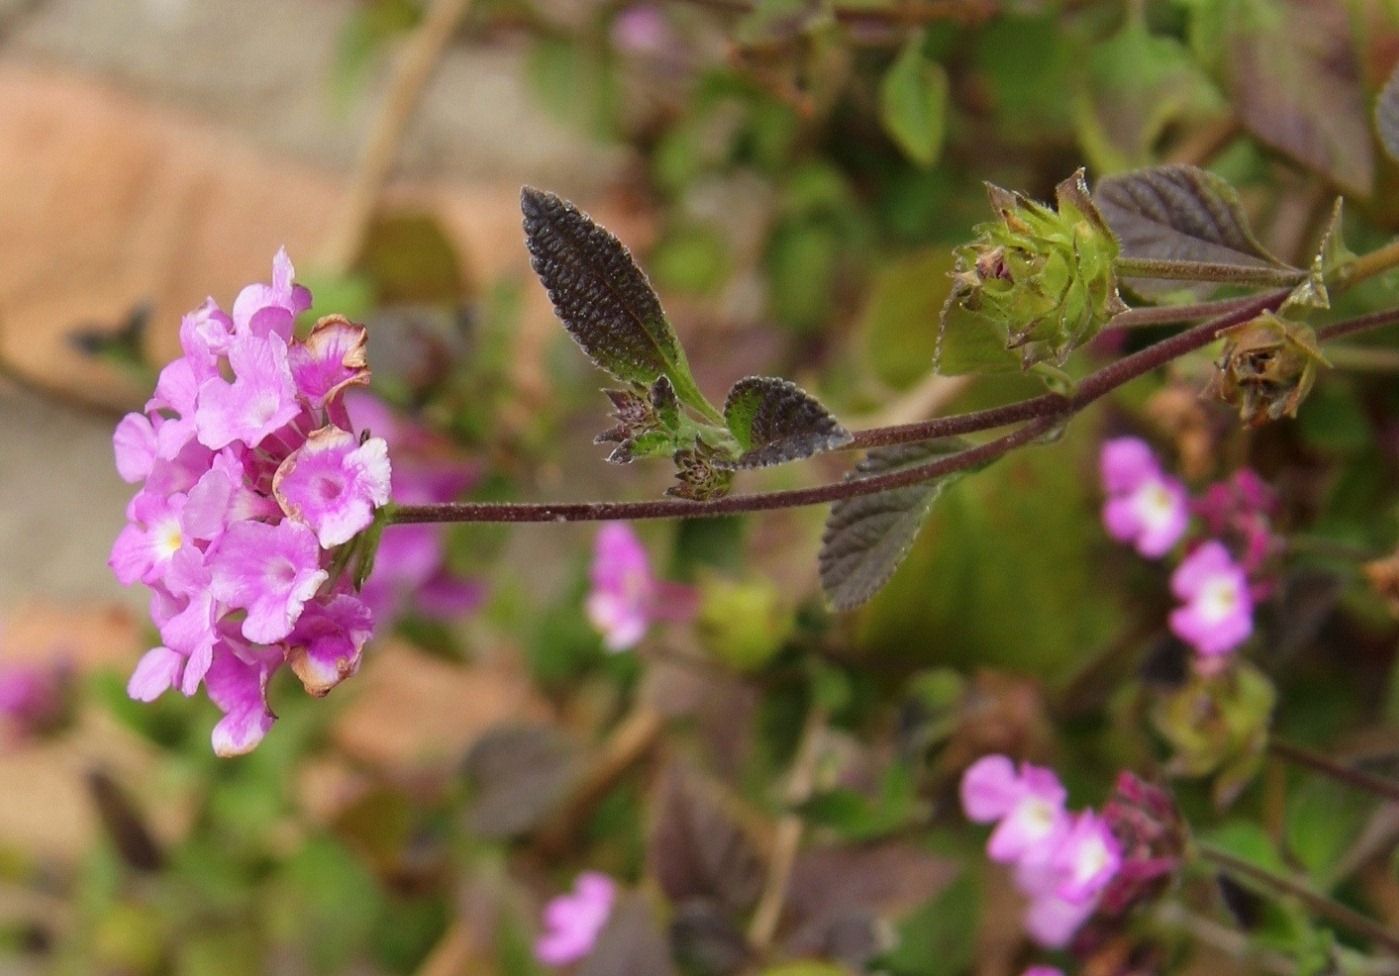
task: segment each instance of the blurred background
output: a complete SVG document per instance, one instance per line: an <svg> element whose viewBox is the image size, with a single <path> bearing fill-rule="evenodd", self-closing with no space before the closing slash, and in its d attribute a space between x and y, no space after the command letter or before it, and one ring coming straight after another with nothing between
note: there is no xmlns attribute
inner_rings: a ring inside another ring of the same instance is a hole
<svg viewBox="0 0 1399 976"><path fill-rule="evenodd" d="M982 179L1045 198L1081 164L1097 177L1164 160L1208 165L1233 179L1268 246L1305 265L1339 190L1352 194L1351 248L1386 240L1399 222L1399 169L1375 149L1368 106L1399 55L1394 5L1284 2L1266 30L1215 2L592 0L0 0L0 667L39 673L49 709L0 748L0 973L403 973L526 976L547 970L529 951L542 902L590 865L644 887L667 870L651 829L672 806L718 816L667 778L681 759L743 796L763 841L814 702L835 727L826 744L846 798L823 813L825 829L861 856L808 866L813 887L857 878L860 926L784 933L788 956L827 961L782 973L1012 974L1028 959L1008 885L974 881L982 855L948 803L959 770L984 751L1076 757L1066 779L1100 798L1116 766L1148 767L1162 758L1120 685L1151 664L1167 587L1103 536L1095 452L1104 434L1145 431L1196 485L1254 462L1284 494L1279 524L1307 527L1327 552L1380 556L1394 543L1399 414L1384 370L1341 376L1284 433L1240 434L1227 408L1197 400L1209 362L1188 361L1074 426L1052 451L1024 452L950 498L887 591L860 615L836 619L821 606L815 562L823 511L640 528L656 573L700 593L699 620L654 632L635 654L608 655L584 614L593 526L482 526L437 533L432 565L382 582L385 613L361 674L323 702L278 683L271 696L281 720L255 754L227 762L209 754L212 705L171 695L148 707L126 700L125 679L153 638L143 588L121 589L105 564L132 490L113 470L112 427L147 400L158 368L178 353L179 316L212 295L226 308L285 245L315 307L368 323L376 399L360 407L406 445L396 487L454 497L539 500L658 497L667 465L604 465L605 378L577 354L530 271L519 222L522 184L570 198L632 247L654 281L710 399L752 372L787 376L813 391L852 429L999 403L1043 389L1018 373L968 382L929 374L955 246L987 217ZM1321 560L1280 605L1269 638L1283 682L1312 695L1290 719L1300 739L1389 755L1395 746L1394 622L1354 570ZM704 917L671 939L689 974L760 970ZM745 477L741 489L794 487L843 474L842 456ZM1394 920L1399 898L1383 843L1379 875L1339 874ZM1336 811L1318 799L1295 830L1357 831L1375 809ZM1198 972L1255 972L1217 947L1192 960ZM898 922L907 950L866 969ZM1389 285L1346 298L1359 313L1394 297ZM1118 336L1090 353L1096 362L1139 341ZM1245 801L1266 809L1286 778ZM1327 97L1307 101L1323 61ZM670 962L613 972L674 973Z"/></svg>

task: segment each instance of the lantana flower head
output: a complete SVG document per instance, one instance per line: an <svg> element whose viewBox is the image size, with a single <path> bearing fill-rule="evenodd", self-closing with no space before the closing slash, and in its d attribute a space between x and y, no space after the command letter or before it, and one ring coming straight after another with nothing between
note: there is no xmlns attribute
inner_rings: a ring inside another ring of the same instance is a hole
<svg viewBox="0 0 1399 976"><path fill-rule="evenodd" d="M585 958L592 950L611 913L617 894L617 884L608 876L599 872L585 872L577 877L572 893L559 895L548 902L543 912L544 931L535 942L534 951L539 962L552 966L565 966Z"/></svg>
<svg viewBox="0 0 1399 976"><path fill-rule="evenodd" d="M597 533L590 573L592 585L584 607L590 622L602 634L605 649L615 652L628 649L639 643L654 622L662 620L684 620L694 615L697 599L691 588L657 578L653 573L646 550L631 528L624 523L606 523Z"/></svg>
<svg viewBox="0 0 1399 976"><path fill-rule="evenodd" d="M47 662L19 663L0 663L0 741L23 742L58 730L66 724L72 712L73 673L66 659Z"/></svg>
<svg viewBox="0 0 1399 976"><path fill-rule="evenodd" d="M371 555L357 543L390 495L391 470L385 442L355 433L341 400L345 388L368 382L363 329L338 316L321 319L303 341L293 337L295 317L310 307L311 294L294 282L294 268L283 250L273 260L272 283L245 287L227 314L211 298L181 322L182 357L163 368L155 392L143 411L123 417L113 438L118 471L127 482L142 484L127 509L128 523L113 547L109 563L122 583L144 582L152 590L151 609L162 643L142 657L127 686L132 698L150 701L172 687L190 696L202 686L225 714L213 732L214 751L226 756L253 749L276 719L266 701L266 684L287 663L312 694L324 694L358 668L359 655L372 629L372 612L355 592L354 576Z"/></svg>
<svg viewBox="0 0 1399 976"><path fill-rule="evenodd" d="M1100 455L1100 474L1107 497L1102 514L1105 527L1113 538L1133 545L1146 558L1160 558L1176 545L1188 527L1190 511L1187 492L1181 482L1165 474L1148 444L1136 437L1110 439L1103 444Z"/></svg>
<svg viewBox="0 0 1399 976"><path fill-rule="evenodd" d="M1181 562L1171 577L1172 592L1184 603L1170 614L1169 623L1173 633L1191 646L1205 659L1219 659L1233 651L1249 637L1253 628L1253 602L1246 573L1234 560L1223 544L1216 540L1209 540L1199 546Z"/></svg>

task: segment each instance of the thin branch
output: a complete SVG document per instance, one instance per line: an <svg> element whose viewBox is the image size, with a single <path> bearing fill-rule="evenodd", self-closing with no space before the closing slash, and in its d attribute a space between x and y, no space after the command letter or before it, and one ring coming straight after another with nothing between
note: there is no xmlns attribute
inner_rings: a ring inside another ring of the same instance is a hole
<svg viewBox="0 0 1399 976"><path fill-rule="evenodd" d="M1399 780L1389 777L1379 776L1338 762L1326 755L1283 741L1272 739L1268 745L1268 750L1281 759L1325 775L1338 782L1393 802L1399 802Z"/></svg>
<svg viewBox="0 0 1399 976"><path fill-rule="evenodd" d="M1084 379L1072 396L1049 393L1000 408L856 434L859 447L919 441L1005 426L1024 419L1030 422L1008 434L968 450L915 467L882 475L778 492L733 495L711 501L669 499L629 502L525 503L451 503L395 506L388 512L389 523L456 522L571 522L717 516L828 503L921 483L980 465L1034 441L1115 388L1180 356L1211 343L1220 331L1248 320L1264 310L1278 307L1290 292L1284 289L1257 296L1235 310L1188 329L1105 366Z"/></svg>
<svg viewBox="0 0 1399 976"><path fill-rule="evenodd" d="M749 926L749 942L761 954L769 947L776 933L786 901L792 873L805 825L803 818L795 813L787 813L778 822L768 867L767 880ZM828 717L824 708L814 704L808 711L797 754L794 759L787 787L786 803L791 808L809 799L814 784L815 770Z"/></svg>
<svg viewBox="0 0 1399 976"><path fill-rule="evenodd" d="M1375 312L1330 324L1316 331L1319 342L1326 342L1383 327L1399 323L1399 306Z"/></svg>
<svg viewBox="0 0 1399 976"><path fill-rule="evenodd" d="M346 199L337 212L338 222L328 237L322 257L323 265L335 271L344 271L354 262L360 251L379 198L390 174L406 129L441 56L457 29L470 5L470 0L433 0L419 25L408 39L395 65L381 108L358 162Z"/></svg>
<svg viewBox="0 0 1399 976"><path fill-rule="evenodd" d="M1193 304L1150 306L1129 309L1114 316L1104 327L1109 329L1169 325L1198 320L1226 313L1249 304L1255 296L1242 296Z"/></svg>
<svg viewBox="0 0 1399 976"><path fill-rule="evenodd" d="M1330 898L1293 879L1268 870L1211 845L1198 843L1197 848L1200 855L1227 873L1276 894L1292 897L1302 903L1309 911L1369 940L1392 954L1399 955L1399 932L1392 931L1373 919Z"/></svg>

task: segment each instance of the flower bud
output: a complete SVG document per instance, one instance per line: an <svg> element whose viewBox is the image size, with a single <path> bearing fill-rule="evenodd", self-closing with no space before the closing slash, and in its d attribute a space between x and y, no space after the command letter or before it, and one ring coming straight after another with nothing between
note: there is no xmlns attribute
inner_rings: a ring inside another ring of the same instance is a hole
<svg viewBox="0 0 1399 976"><path fill-rule="evenodd" d="M1081 170L1057 186L1057 210L988 183L988 197L1000 220L979 225L977 240L958 249L952 294L944 311L945 328L990 329L1008 350L1019 350L1023 369L1044 361L1061 366L1073 350L1095 336L1104 324L1125 307L1118 294L1113 265L1118 253L1118 242L1093 204Z"/></svg>
<svg viewBox="0 0 1399 976"><path fill-rule="evenodd" d="M1305 324L1290 321L1268 312L1230 331L1212 388L1222 400L1238 407L1241 419L1247 426L1257 427L1285 416L1295 417L1297 408L1313 386L1317 364L1328 365L1318 345L1313 330Z"/></svg>

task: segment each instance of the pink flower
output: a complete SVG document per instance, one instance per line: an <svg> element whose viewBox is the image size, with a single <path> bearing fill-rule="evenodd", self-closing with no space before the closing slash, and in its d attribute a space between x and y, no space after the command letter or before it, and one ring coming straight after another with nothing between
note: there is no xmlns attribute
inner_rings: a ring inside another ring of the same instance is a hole
<svg viewBox="0 0 1399 976"><path fill-rule="evenodd" d="M485 587L477 581L459 577L448 565L446 540L447 526L427 524L396 525L383 534L369 579L360 594L382 627L408 611L443 620L472 610L483 601ZM384 438L393 457L393 497L402 504L418 504L455 501L478 479L476 467L446 440L393 411L368 392L355 389L347 391L344 401L355 426Z"/></svg>
<svg viewBox="0 0 1399 976"><path fill-rule="evenodd" d="M1133 544L1139 553L1148 558L1160 558L1179 541L1189 524L1188 495L1180 482L1164 474L1147 444L1136 438L1117 438L1105 442L1100 453L1100 473L1107 496L1102 515L1106 530L1114 539Z"/></svg>
<svg viewBox="0 0 1399 976"><path fill-rule="evenodd" d="M961 782L961 800L968 817L977 822L999 821L988 843L988 855L995 861L1014 865L1016 886L1030 899L1025 916L1026 929L1037 942L1049 948L1065 945L1080 925L1095 912L1102 893L1118 873L1122 861L1120 845L1105 819L1088 810L1072 816L1065 808L1066 792L1053 770L1022 763L1018 772L1008 757L991 754L969 767Z"/></svg>
<svg viewBox="0 0 1399 976"><path fill-rule="evenodd" d="M1064 976L1063 972L1056 967L1044 965L1035 965L1027 969L1021 976Z"/></svg>
<svg viewBox="0 0 1399 976"><path fill-rule="evenodd" d="M1054 875L1054 893L1059 897L1074 903L1095 901L1109 881L1117 874L1122 862L1120 846L1105 820L1089 809L1078 814L1049 861L1049 866Z"/></svg>
<svg viewBox="0 0 1399 976"><path fill-rule="evenodd" d="M1276 582L1266 570L1267 563L1281 549L1281 542L1273 532L1272 519L1278 508L1277 494L1250 468L1240 468L1228 479L1210 485L1195 505L1195 510L1202 518L1209 534L1226 542L1231 550L1238 554L1241 567L1251 581L1250 592L1255 600L1266 599Z"/></svg>
<svg viewBox="0 0 1399 976"><path fill-rule="evenodd" d="M390 467L385 440L374 437L361 444L354 435L337 427L327 426L311 433L304 444L284 460L273 478L273 493L288 517L311 527L324 548L331 548L347 541L372 523L374 509L388 503L390 491Z"/></svg>
<svg viewBox="0 0 1399 976"><path fill-rule="evenodd" d="M389 497L389 460L384 442L356 436L341 398L347 386L368 382L363 329L337 316L321 320L305 342L292 338L293 319L309 307L310 295L293 281L294 271L285 252L278 252L270 285L251 285L240 293L230 317L210 299L181 323L182 357L166 366L144 411L123 417L113 439L118 472L130 482L144 482L126 510L129 522L114 544L109 563L122 583L144 582L151 588L151 613L162 643L142 656L127 685L130 697L149 702L173 687L190 696L202 686L224 714L211 736L218 755L235 755L253 748L276 720L265 699L266 683L280 666L289 663L310 694L323 695L356 669L372 628L372 612L350 589L373 547L351 545Z"/></svg>
<svg viewBox="0 0 1399 976"><path fill-rule="evenodd" d="M688 619L695 610L695 593L688 587L657 579L652 573L647 553L630 527L623 523L607 523L598 531L591 570L592 588L584 605L589 621L603 634L605 648L615 653L637 645L654 621Z"/></svg>
<svg viewBox="0 0 1399 976"><path fill-rule="evenodd" d="M252 447L295 418L300 412L295 385L288 363L286 345L278 338L240 336L231 341L228 359L235 377L231 384L217 376L207 379L198 390L198 405L194 415L199 442L215 451L237 441Z"/></svg>
<svg viewBox="0 0 1399 976"><path fill-rule="evenodd" d="M68 662L60 660L33 664L0 664L0 730L10 741L24 741L55 731L65 724L71 710L72 674Z"/></svg>
<svg viewBox="0 0 1399 976"><path fill-rule="evenodd" d="M616 896L616 884L609 876L596 872L585 872L576 879L572 894L559 895L547 903L543 917L545 930L536 940L534 950L536 958L542 963L553 966L564 966L585 958L591 951L610 915Z"/></svg>
<svg viewBox="0 0 1399 976"><path fill-rule="evenodd" d="M992 859L1004 863L1014 863L1026 858L1035 858L1047 851L1066 826L1065 791L1057 776L1049 769L1022 762L1018 775L1007 756L985 756L966 771L961 784L962 803L969 818L978 822L1000 821L988 842L988 853Z"/></svg>
<svg viewBox="0 0 1399 976"><path fill-rule="evenodd" d="M328 578L328 572L321 568L319 547L311 530L296 522L284 521L276 525L249 521L236 524L226 533L213 559L211 594L229 607L248 610L241 627L244 638L259 643L277 642L288 636L301 614L304 605Z"/></svg>
<svg viewBox="0 0 1399 976"><path fill-rule="evenodd" d="M1176 569L1171 578L1172 592L1185 604L1170 613L1169 622L1171 631L1207 658L1218 657L1229 653L1245 641L1252 632L1252 603L1246 574L1233 560L1224 546L1218 541L1210 540L1197 547Z"/></svg>

